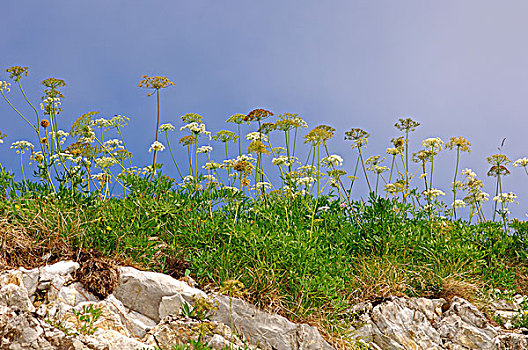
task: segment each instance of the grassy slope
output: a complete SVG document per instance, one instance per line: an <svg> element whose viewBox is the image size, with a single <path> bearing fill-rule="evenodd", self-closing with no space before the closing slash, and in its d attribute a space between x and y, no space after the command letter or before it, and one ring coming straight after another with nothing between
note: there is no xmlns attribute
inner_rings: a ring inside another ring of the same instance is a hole
<svg viewBox="0 0 528 350"><path fill-rule="evenodd" d="M218 197L208 197L206 192L196 193L167 190L148 196L132 195L126 198L97 199L71 195L27 196L0 201L0 229L4 238L0 263L6 266L34 266L43 263L43 254L50 261L74 256L78 248L96 249L109 257L180 277L187 271L203 285L219 286L228 279L238 279L246 285L245 298L260 306L283 314L295 321L306 321L318 324L329 335L338 335L349 320L346 310L354 302L391 295L476 297L477 292L494 287L527 293L526 264L528 227L526 223L514 223L515 234L506 235L497 223L469 224L438 219L428 220L420 213L413 213L413 219L405 219L402 213L411 209L395 202L380 198L371 198L368 203L353 203L353 212L326 197L319 198L315 214L309 208L314 206L313 199L290 199L276 195L257 202L247 199L214 211L208 203Z"/></svg>

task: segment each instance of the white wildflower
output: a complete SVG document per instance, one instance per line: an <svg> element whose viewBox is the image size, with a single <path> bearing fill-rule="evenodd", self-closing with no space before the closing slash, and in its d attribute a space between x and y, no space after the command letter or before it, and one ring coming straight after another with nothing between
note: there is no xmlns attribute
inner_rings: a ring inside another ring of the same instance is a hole
<svg viewBox="0 0 528 350"><path fill-rule="evenodd" d="M210 146L202 146L197 149L197 153L209 153L211 152L213 148Z"/></svg>
<svg viewBox="0 0 528 350"><path fill-rule="evenodd" d="M467 168L463 170L462 171L461 173L469 178L473 179L476 178L477 175L470 169Z"/></svg>
<svg viewBox="0 0 528 350"><path fill-rule="evenodd" d="M211 137L211 133L205 130L205 124L196 122L191 122L180 128L180 131L187 129L193 133L197 135L199 134L203 134L209 136L210 139Z"/></svg>
<svg viewBox="0 0 528 350"><path fill-rule="evenodd" d="M175 129L175 127L170 123L166 123L161 125L160 126L160 131L174 131Z"/></svg>
<svg viewBox="0 0 528 350"><path fill-rule="evenodd" d="M149 147L149 152L153 151L151 150L158 151L162 151L166 148L165 147L162 143L158 141L154 141L151 145L150 149Z"/></svg>
<svg viewBox="0 0 528 350"><path fill-rule="evenodd" d="M422 146L433 151L441 151L444 143L441 139L437 137L438 138L429 138L425 140L422 141Z"/></svg>
<svg viewBox="0 0 528 350"><path fill-rule="evenodd" d="M257 190L261 190L263 191L267 189L271 189L272 187L272 185L270 183L266 182L257 182L255 186L255 187Z"/></svg>
<svg viewBox="0 0 528 350"><path fill-rule="evenodd" d="M308 176L306 177L304 177L296 179L296 184L302 186L309 186L314 182L316 181L316 178Z"/></svg>
<svg viewBox="0 0 528 350"><path fill-rule="evenodd" d="M246 138L247 140L256 141L254 140L259 140L262 142L267 142L268 140L267 136L265 134L258 132L252 132L248 134L247 133Z"/></svg>
<svg viewBox="0 0 528 350"><path fill-rule="evenodd" d="M465 207L466 203L462 200L458 199L454 201L451 206L454 208L460 208Z"/></svg>
<svg viewBox="0 0 528 350"><path fill-rule="evenodd" d="M435 198L441 195L445 195L445 193L443 191L433 188L426 190L422 192L425 196L433 198Z"/></svg>
<svg viewBox="0 0 528 350"><path fill-rule="evenodd" d="M117 149L124 149L124 146L122 145L122 141L118 139L111 139L104 142L104 147L107 152L111 152Z"/></svg>
<svg viewBox="0 0 528 350"><path fill-rule="evenodd" d="M183 182L186 183L194 182L194 177L192 175L188 175L183 178Z"/></svg>
<svg viewBox="0 0 528 350"><path fill-rule="evenodd" d="M514 167L526 167L528 164L528 158L524 157L525 158L521 158L515 161L513 164Z"/></svg>
<svg viewBox="0 0 528 350"><path fill-rule="evenodd" d="M227 190L234 192L239 192L239 189L235 187L229 186L223 186L222 189Z"/></svg>
<svg viewBox="0 0 528 350"><path fill-rule="evenodd" d="M343 162L343 158L338 155L330 155L321 159L321 163L325 166L329 167L332 166L342 166Z"/></svg>
<svg viewBox="0 0 528 350"><path fill-rule="evenodd" d="M217 169L222 167L222 164L221 164L214 162L206 162L204 166L202 166L203 169L210 170Z"/></svg>
<svg viewBox="0 0 528 350"><path fill-rule="evenodd" d="M102 172L104 173L100 173L91 175L93 179L97 180L102 184L109 182L110 182L111 177L109 174Z"/></svg>
<svg viewBox="0 0 528 350"><path fill-rule="evenodd" d="M96 158L95 161L96 165L101 168L108 168L118 163L119 162L115 159L116 158L103 156L103 157Z"/></svg>
<svg viewBox="0 0 528 350"><path fill-rule="evenodd" d="M31 150L31 152L34 148L34 145L31 143L27 141L24 140L13 142L10 148L16 150L16 153L23 154L24 154L26 150Z"/></svg>
<svg viewBox="0 0 528 350"><path fill-rule="evenodd" d="M297 157L289 156L291 157L285 156L279 156L277 157L272 159L272 164L275 165L284 165L288 167L290 166L298 160L298 158Z"/></svg>
<svg viewBox="0 0 528 350"><path fill-rule="evenodd" d="M402 154L402 150L398 148L387 148L386 151L387 154L392 155L397 155Z"/></svg>
<svg viewBox="0 0 528 350"><path fill-rule="evenodd" d="M516 198L517 198L517 195L512 192L508 192L510 193L500 193L499 195L494 197L493 200L498 202L501 203L514 203Z"/></svg>
<svg viewBox="0 0 528 350"><path fill-rule="evenodd" d="M217 182L217 181L214 175L204 175L204 177L207 181L208 179L208 182Z"/></svg>
<svg viewBox="0 0 528 350"><path fill-rule="evenodd" d="M0 81L0 92L1 90L3 93L4 89L6 92L10 92L10 89L11 83L9 83L5 81Z"/></svg>
<svg viewBox="0 0 528 350"><path fill-rule="evenodd" d="M105 128L112 127L113 123L111 121L104 118L100 118L92 121L92 126L101 128Z"/></svg>

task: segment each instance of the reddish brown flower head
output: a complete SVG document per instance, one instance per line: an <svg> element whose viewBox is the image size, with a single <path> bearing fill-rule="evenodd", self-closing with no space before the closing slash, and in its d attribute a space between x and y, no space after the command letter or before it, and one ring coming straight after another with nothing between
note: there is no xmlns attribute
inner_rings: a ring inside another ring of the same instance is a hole
<svg viewBox="0 0 528 350"><path fill-rule="evenodd" d="M40 123L40 125L44 128L50 127L49 126L50 124L48 120L47 119L43 119Z"/></svg>
<svg viewBox="0 0 528 350"><path fill-rule="evenodd" d="M264 109L255 109L248 113L248 115L243 119L246 121L260 121L274 115L272 112Z"/></svg>

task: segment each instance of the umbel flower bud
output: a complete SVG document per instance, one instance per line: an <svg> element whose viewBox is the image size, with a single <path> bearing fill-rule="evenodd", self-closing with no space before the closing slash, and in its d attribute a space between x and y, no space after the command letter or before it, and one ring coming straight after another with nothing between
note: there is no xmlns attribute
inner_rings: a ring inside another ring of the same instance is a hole
<svg viewBox="0 0 528 350"><path fill-rule="evenodd" d="M43 128L47 128L50 124L48 120L47 119L43 119L40 123L40 124Z"/></svg>

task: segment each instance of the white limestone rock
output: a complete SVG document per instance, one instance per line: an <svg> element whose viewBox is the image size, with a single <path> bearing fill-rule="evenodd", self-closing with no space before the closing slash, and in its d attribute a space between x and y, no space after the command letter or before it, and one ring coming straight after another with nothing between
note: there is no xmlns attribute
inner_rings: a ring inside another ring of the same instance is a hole
<svg viewBox="0 0 528 350"><path fill-rule="evenodd" d="M182 304L186 302L182 295L178 293L171 296L166 296L162 297L159 307L159 316L161 320L168 315L171 314L179 315Z"/></svg>
<svg viewBox="0 0 528 350"><path fill-rule="evenodd" d="M312 349L327 350L334 349L324 339L315 327L305 325L295 324L280 315L266 313L258 309L254 306L238 298L231 298L220 294L216 294L212 296L218 308L217 312L210 319L227 325L231 325L231 321L237 333L244 337L251 344L257 345L263 349L276 349L281 350Z"/></svg>
<svg viewBox="0 0 528 350"><path fill-rule="evenodd" d="M8 307L12 310L17 311L33 312L35 309L31 301L28 296L27 290L22 286L10 283L0 288L0 305Z"/></svg>
<svg viewBox="0 0 528 350"><path fill-rule="evenodd" d="M141 271L131 267L121 267L119 283L113 292L114 296L122 302L125 306L150 318L158 322L160 321L159 306L163 296L171 296L179 293L187 302L192 303L195 296L200 296L205 298L206 294L201 290L191 287L184 282L175 279L170 276L159 273L145 271Z"/></svg>
<svg viewBox="0 0 528 350"><path fill-rule="evenodd" d="M93 347L99 348L103 348L110 350L155 350L155 346L151 346L132 338L124 336L123 334L114 330L98 330L91 336L85 338L85 342L89 345Z"/></svg>
<svg viewBox="0 0 528 350"><path fill-rule="evenodd" d="M19 268L19 270L22 274L24 285L28 293L28 295L31 299L33 297L37 287L40 277L40 273L38 268L33 269L29 270L24 268Z"/></svg>

